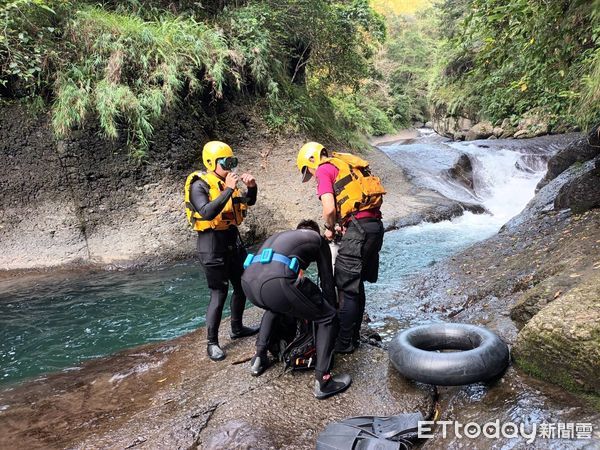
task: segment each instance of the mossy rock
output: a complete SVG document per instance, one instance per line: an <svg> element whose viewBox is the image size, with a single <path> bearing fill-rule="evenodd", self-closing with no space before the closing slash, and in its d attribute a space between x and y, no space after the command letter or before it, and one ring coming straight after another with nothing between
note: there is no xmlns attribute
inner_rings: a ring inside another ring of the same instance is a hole
<svg viewBox="0 0 600 450"><path fill-rule="evenodd" d="M513 356L517 364L533 375L563 386L569 390L587 392L597 396L600 395L600 339L600 278L594 269L591 274L577 286L545 307L526 324L518 335L513 351Z"/></svg>
<svg viewBox="0 0 600 450"><path fill-rule="evenodd" d="M510 316L520 330L537 314L550 303L566 293L571 287L577 283L577 280L571 277L566 272L547 278L542 282L527 290L519 297L517 301L510 309Z"/></svg>

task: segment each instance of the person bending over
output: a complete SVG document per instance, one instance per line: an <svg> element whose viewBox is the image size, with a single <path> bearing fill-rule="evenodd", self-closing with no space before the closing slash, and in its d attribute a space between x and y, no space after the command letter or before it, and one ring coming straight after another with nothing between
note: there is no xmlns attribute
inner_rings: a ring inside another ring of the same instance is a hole
<svg viewBox="0 0 600 450"><path fill-rule="evenodd" d="M338 330L338 323L336 311L337 303L333 274L330 248L327 241L320 235L318 225L313 221L307 220L301 222L296 230L284 231L271 236L263 245L257 255L249 255L245 263L246 268L242 277L242 286L249 300L257 306L266 310L263 316L256 346L256 354L251 361L251 373L258 377L268 366L267 347L277 315L282 314L311 321L316 325L316 355L314 396L321 400L339 393L349 387L352 380L348 374L333 376L330 371L335 340ZM303 275L303 270L316 261L321 284L321 288Z"/></svg>

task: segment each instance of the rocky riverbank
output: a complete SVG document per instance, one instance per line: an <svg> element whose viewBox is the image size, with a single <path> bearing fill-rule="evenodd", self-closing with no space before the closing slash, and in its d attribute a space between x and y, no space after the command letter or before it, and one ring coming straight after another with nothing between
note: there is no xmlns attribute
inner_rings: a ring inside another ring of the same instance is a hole
<svg viewBox="0 0 600 450"><path fill-rule="evenodd" d="M0 448L192 448L215 449L244 448L313 448L317 435L330 421L366 412L387 415L403 411L430 414L433 406L433 392L429 387L417 386L400 377L389 363L386 353L381 349L365 345L354 355L337 359L336 370L353 373L353 384L347 393L327 401L318 401L312 396L313 372L282 374L281 364L274 366L259 378L250 377L247 363L254 350L254 339L231 341L227 335L228 325L224 323L220 339L229 356L222 362L214 363L205 354L206 336L203 329L166 343L142 346L105 359L88 362L76 370L48 376L43 379L0 392ZM245 314L248 322L258 321L261 312L254 307Z"/></svg>
<svg viewBox="0 0 600 450"><path fill-rule="evenodd" d="M241 231L248 242L257 241L275 231L294 226L303 217L319 217L320 211L313 183L300 184L295 162L297 151L308 137L274 135L242 105L231 106L216 117L196 116L180 111L173 114L168 122L159 124L146 163L138 164L129 158L123 141L111 142L99 137L95 128L78 131L68 140L56 141L50 130L47 115L33 116L21 106L12 105L0 108L0 239L3 245L0 270L37 269L61 266L94 266L124 267L188 258L194 254L195 241L184 216L182 186L188 173L200 167L201 146L210 139L225 139L233 146L241 161L240 169L255 174L259 187L259 197ZM461 205L447 200L435 192L414 188L384 153L374 148L364 154L389 190L383 209L386 222L392 228L404 219L411 223L424 219L443 220L463 212Z"/></svg>
<svg viewBox="0 0 600 450"><path fill-rule="evenodd" d="M487 120L479 120L475 117L467 117L460 115L448 116L445 110L437 111L433 116L432 121L427 123L439 134L457 141L469 141L483 139L505 139L509 138L522 139L532 138L549 134L560 134L568 132L577 131L577 127L559 123L558 117L541 108L534 108L519 117L512 117L493 123Z"/></svg>
<svg viewBox="0 0 600 450"><path fill-rule="evenodd" d="M600 370L600 262L600 147L598 131L594 130L589 136L578 139L550 159L548 173L538 186L539 191L523 212L505 225L499 234L458 254L415 279L410 290L396 294L398 303L411 305L415 313L449 320L479 323L493 329L513 345L513 356L518 365L530 373L574 391L589 394L595 404L599 404L600 388L597 375Z"/></svg>

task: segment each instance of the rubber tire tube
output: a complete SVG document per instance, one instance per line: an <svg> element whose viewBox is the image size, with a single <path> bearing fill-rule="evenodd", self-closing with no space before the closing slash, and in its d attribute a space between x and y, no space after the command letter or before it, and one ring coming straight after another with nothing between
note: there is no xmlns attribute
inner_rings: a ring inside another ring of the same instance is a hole
<svg viewBox="0 0 600 450"><path fill-rule="evenodd" d="M484 328L475 325L455 323L439 323L413 327L402 332L393 339L389 346L389 357L395 368L406 378L433 385L452 386L464 385L482 381L488 381L497 377L505 370L509 363L510 357L508 346L494 333ZM456 352L439 352L435 350L463 350Z"/></svg>

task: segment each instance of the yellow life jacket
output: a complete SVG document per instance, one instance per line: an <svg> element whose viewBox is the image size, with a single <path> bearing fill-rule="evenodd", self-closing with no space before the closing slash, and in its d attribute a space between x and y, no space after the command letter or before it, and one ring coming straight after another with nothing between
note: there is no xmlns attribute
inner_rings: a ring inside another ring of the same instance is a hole
<svg viewBox="0 0 600 450"><path fill-rule="evenodd" d="M333 152L331 157L321 159L321 164L326 163L332 163L339 171L334 183L334 190L338 220L341 222L349 215L357 212L380 207L383 202L383 196L386 192L379 177L372 175L367 161L354 155L347 153Z"/></svg>
<svg viewBox="0 0 600 450"><path fill-rule="evenodd" d="M226 230L232 225L240 225L246 216L247 208L247 198L242 196L237 187L223 209L214 219L210 220L205 219L195 210L190 198L191 186L197 179L201 179L209 185L209 201L212 201L218 197L225 188L224 181L212 172L206 173L196 171L189 175L185 184L185 199L186 215L190 224L195 231L204 231L209 229L220 230Z"/></svg>

